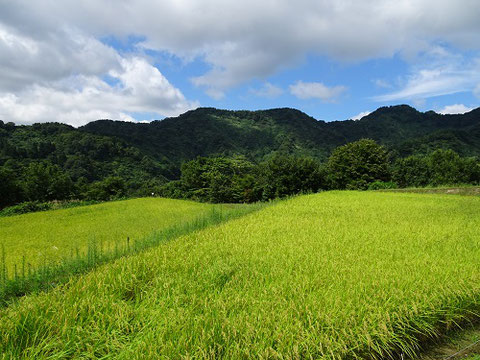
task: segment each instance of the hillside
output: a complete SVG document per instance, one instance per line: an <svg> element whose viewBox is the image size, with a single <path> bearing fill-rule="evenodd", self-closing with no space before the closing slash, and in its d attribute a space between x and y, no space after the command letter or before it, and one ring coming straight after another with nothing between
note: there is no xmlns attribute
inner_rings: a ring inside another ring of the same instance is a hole
<svg viewBox="0 0 480 360"><path fill-rule="evenodd" d="M185 198L192 195L181 185L166 182L180 178L182 164L198 157L221 157L225 160L215 172L216 189L222 194L222 201L258 200L264 188L254 181L269 172L267 162L284 155L294 155L292 165L299 163L297 157L310 158L320 166L336 147L364 138L370 138L387 147L389 160L401 167L411 168L415 179L410 175L401 175L397 182L403 186L422 186L426 184L451 185L460 182L478 184L480 177L467 175L462 178L450 176L447 180L434 181L428 176L416 179L423 168L432 168L424 161L401 164L396 160L412 154L427 154L438 148L451 149L464 157L480 155L480 109L461 115L440 115L431 111L423 113L405 105L381 108L358 121L351 120L328 122L317 120L298 110L286 108L257 111L230 111L211 108L200 108L175 117L149 123L135 123L107 120L98 120L78 129L61 123L48 123L23 126L0 122L0 208L28 201L49 201L75 198L100 201L128 196L146 196L156 192L164 196ZM457 161L457 174L466 174L468 168L477 173L476 159ZM241 175L234 198L224 195L231 190L230 183L234 174ZM315 177L321 188L328 188L325 177L319 172ZM432 160L435 164L447 161L451 165L456 155L445 154L449 160ZM285 166L286 158L274 164L272 169ZM209 191L203 185L191 191ZM390 175L376 179L386 181ZM226 175L226 167L234 173ZM226 176L219 178L218 170ZM287 185L293 189L299 186Z"/></svg>
<svg viewBox="0 0 480 360"><path fill-rule="evenodd" d="M145 124L126 123L101 120L90 123L80 129L93 134L113 136L123 139L156 158L164 157L176 163L199 156L243 154L255 161L274 151L279 151L304 155L310 155L324 160L335 147L363 138L371 138L396 150L403 156L440 147L453 149L462 155L480 155L480 109L461 115L441 115L431 111L423 113L405 105L381 108L358 121L351 120L330 122L318 121L298 110L285 108L260 111L229 111L210 108L200 108L176 117Z"/></svg>
<svg viewBox="0 0 480 360"><path fill-rule="evenodd" d="M31 126L16 126L0 122L0 166L11 159L17 162L27 162L31 160L47 159L74 174L73 178L86 177L89 181L121 172L123 176L136 173L146 178L153 176L177 177L181 163L199 156L223 156L243 155L254 161L262 160L273 152L312 156L324 161L333 149L343 144L363 138L371 138L395 150L402 156L418 153L424 153L436 148L451 148L463 156L480 155L480 109L461 115L442 115L432 112L423 113L405 105L381 108L358 121L351 120L328 122L317 120L298 110L288 108L257 111L230 111L211 108L200 108L175 117L149 123L135 123L107 120L94 121L78 129L60 123L35 124Z"/></svg>

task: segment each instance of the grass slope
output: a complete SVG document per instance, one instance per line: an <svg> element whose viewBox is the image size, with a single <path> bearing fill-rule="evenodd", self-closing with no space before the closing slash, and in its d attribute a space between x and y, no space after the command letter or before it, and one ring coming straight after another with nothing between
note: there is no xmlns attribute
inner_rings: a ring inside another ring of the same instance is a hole
<svg viewBox="0 0 480 360"><path fill-rule="evenodd" d="M145 253L104 266L49 293L32 296L0 312L0 350L5 358L57 359L70 358L134 359L180 358L315 358L330 359L371 358L401 352L412 355L420 342L467 317L476 317L480 308L480 235L477 230L480 224L480 198L409 194L342 192L332 192L295 198L221 225L203 230L157 247Z"/></svg>
<svg viewBox="0 0 480 360"><path fill-rule="evenodd" d="M36 266L45 262L55 261L69 256L77 250L84 252L92 240L108 248L117 242L123 244L128 236L133 241L176 224L189 221L206 214L212 209L213 205L196 203L196 202L156 198L143 198L137 199L104 203L96 205L44 212L33 213L10 217L0 218L0 244L5 250L5 260L8 272L12 275L13 269L13 264L17 264L19 270L24 256L26 262Z"/></svg>

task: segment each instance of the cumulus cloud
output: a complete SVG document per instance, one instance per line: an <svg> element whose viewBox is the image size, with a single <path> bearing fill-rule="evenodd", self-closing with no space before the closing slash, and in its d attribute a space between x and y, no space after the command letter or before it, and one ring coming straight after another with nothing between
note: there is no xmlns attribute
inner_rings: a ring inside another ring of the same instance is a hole
<svg viewBox="0 0 480 360"><path fill-rule="evenodd" d="M199 105L187 101L181 92L170 84L166 78L158 70L143 59L137 58L120 60L120 70L110 70L110 77L115 80L114 84L110 84L98 77L79 75L42 85L36 84L25 88L17 94L11 93L0 93L0 118L20 124L38 122L46 122L57 121L76 126L80 126L97 119L118 119L128 121L134 120L130 113L141 112L148 112L169 116L176 115Z"/></svg>
<svg viewBox="0 0 480 360"><path fill-rule="evenodd" d="M267 82L261 88L257 89L251 89L250 92L255 95L259 97L271 98L275 98L283 94L284 93L283 89L279 87Z"/></svg>
<svg viewBox="0 0 480 360"><path fill-rule="evenodd" d="M144 48L171 53L186 60L201 59L210 66L210 70L192 77L192 82L217 98L230 88L253 79L264 79L277 71L294 65L303 59L306 54L314 53L345 61L356 61L381 57L388 57L399 53L406 57L410 57L429 48L436 42L443 42L452 46L469 49L479 49L480 23L478 19L480 4L477 0L371 0L367 1L349 0L324 1L300 0L293 2L289 0L264 1L252 0L167 0L161 1L135 0L100 1L88 0L81 1L18 0L9 2L3 1L0 6L0 22L18 32L15 36L35 33L38 41L53 46L55 29L67 23L97 39L109 35L122 38L132 34L143 36L145 40L139 45ZM67 58L73 57L74 50L66 53Z"/></svg>
<svg viewBox="0 0 480 360"><path fill-rule="evenodd" d="M121 59L115 50L105 45L80 31L65 27L61 27L45 34L43 38L37 39L38 34L24 34L15 28L5 26L0 21L0 91L16 91L35 83L40 84L61 79L76 74L81 74L87 76L103 74L112 69L119 69Z"/></svg>
<svg viewBox="0 0 480 360"><path fill-rule="evenodd" d="M465 106L464 104L452 104L454 105L450 105L446 106L442 109L436 111L437 113L442 114L465 114L463 113L469 112L473 110L473 108Z"/></svg>
<svg viewBox="0 0 480 360"><path fill-rule="evenodd" d="M319 99L325 102L334 102L342 94L348 89L344 86L339 86L329 87L320 82L308 82L298 81L294 84L289 86L290 93L300 99Z"/></svg>
<svg viewBox="0 0 480 360"><path fill-rule="evenodd" d="M353 120L359 120L368 115L372 112L369 111L363 111L365 112L360 112L360 113L356 115L351 118Z"/></svg>

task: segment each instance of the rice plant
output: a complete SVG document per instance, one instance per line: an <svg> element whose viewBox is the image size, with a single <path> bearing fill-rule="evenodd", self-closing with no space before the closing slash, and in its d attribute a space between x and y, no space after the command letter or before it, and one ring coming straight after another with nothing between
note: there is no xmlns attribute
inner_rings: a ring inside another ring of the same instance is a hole
<svg viewBox="0 0 480 360"><path fill-rule="evenodd" d="M131 255L190 232L237 217L264 206L260 204L251 206L233 205L209 205L177 200L161 199L138 199L124 202L105 204L101 207L92 206L80 212L88 214L93 221L88 228L91 233L87 233L83 240L77 238L78 247L67 252L69 231L54 242L64 249L53 246L58 252L57 256L44 256L34 265L26 260L27 256L22 254L21 263L11 263L16 254L6 252L4 244L11 245L12 240L8 237L23 229L18 226L11 226L0 244L0 306L5 305L16 298L36 291L49 289L68 280L71 276L86 272L94 267L127 255ZM37 214L33 219L55 220L49 222L50 230L55 233L59 222L67 217L69 222L73 224L79 222L83 224L83 216L76 211L68 211L67 213L59 212ZM142 221L128 222L127 212L136 211L139 203L145 212L151 205L155 205L158 212L152 215L151 221L157 220L154 232L147 227L142 227ZM116 233L107 233L100 229L97 239L96 232L99 226L110 220L114 222L121 220L124 228L138 237L116 238ZM26 248L43 248L52 245L46 241L34 244L28 238L23 243ZM17 217L13 223L17 225L24 222L24 217ZM105 207L109 210L107 214L101 214ZM125 211L117 212L119 204ZM149 234L143 237L139 234Z"/></svg>
<svg viewBox="0 0 480 360"><path fill-rule="evenodd" d="M133 359L249 359L347 359L414 358L425 341L479 317L480 303L480 199L472 197L365 192L327 192L283 201L254 213L162 243L142 253L106 264L49 292L30 296L0 311L0 351L5 359L68 359L72 358Z"/></svg>

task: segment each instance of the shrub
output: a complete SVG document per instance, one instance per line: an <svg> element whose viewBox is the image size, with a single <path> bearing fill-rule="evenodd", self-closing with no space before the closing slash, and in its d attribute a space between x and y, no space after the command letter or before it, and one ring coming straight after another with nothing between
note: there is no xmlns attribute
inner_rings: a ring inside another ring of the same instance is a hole
<svg viewBox="0 0 480 360"><path fill-rule="evenodd" d="M398 185L394 182L391 181L387 182L380 181L376 181L374 182L369 184L368 189L369 190L373 190L392 189L397 189L398 187Z"/></svg>

